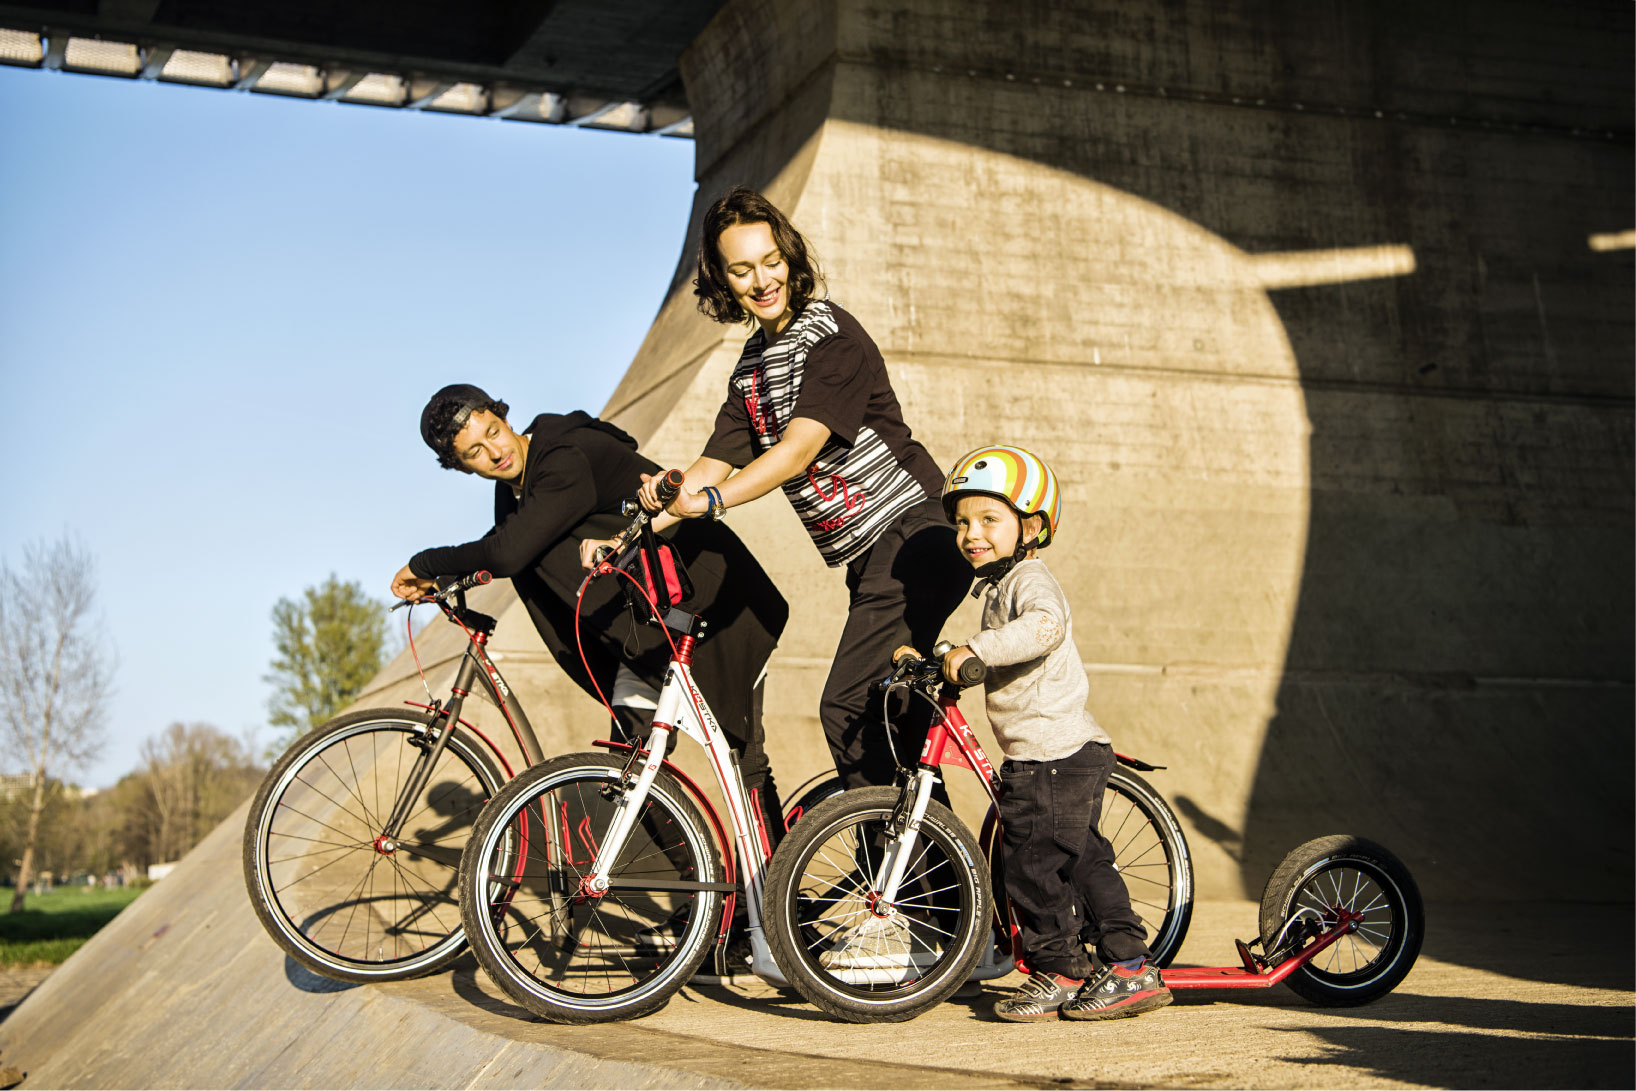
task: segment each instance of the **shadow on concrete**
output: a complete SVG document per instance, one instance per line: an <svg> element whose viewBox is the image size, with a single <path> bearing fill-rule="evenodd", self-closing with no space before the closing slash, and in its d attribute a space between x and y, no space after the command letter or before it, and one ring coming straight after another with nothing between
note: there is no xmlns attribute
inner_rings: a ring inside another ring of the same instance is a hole
<svg viewBox="0 0 1636 1091"><path fill-rule="evenodd" d="M1165 4L1135 2L1121 11L1178 34L1188 26L1228 57L1254 52L1256 92L1287 105L1255 118L1167 98L1163 87L1205 87L1217 62L1185 50L1144 57L1152 72L1116 52L1119 35L949 38L903 14L884 49L976 76L1003 58L1005 73L1088 72L1161 88L1052 125L974 127L959 109L917 110L913 95L840 99L833 117L961 142L1068 171L1171 211L1253 256L1400 245L1414 254L1411 268L1266 289L1296 362L1310 426L1308 530L1290 639L1241 830L1188 801L1178 808L1239 861L1244 892L1254 898L1285 853L1311 838L1342 832L1371 837L1400 855L1428 897L1628 898L1636 808L1630 770L1636 759L1636 583L1629 560L1636 524L1633 502L1631 251L1593 252L1586 239L1629 221L1633 16L1628 3L1587 5L1585 23L1570 27L1523 9L1397 4L1354 11L1319 35L1299 16L1261 19L1243 40L1223 24L1197 26ZM1438 81L1380 75L1467 70L1468 17L1519 58L1493 86L1447 101ZM1009 25L1052 25L1053 12L1028 3L1002 17ZM1355 102L1322 121L1288 102ZM1533 127L1490 122L1519 109ZM1043 96L1038 113L1068 108Z"/></svg>
<svg viewBox="0 0 1636 1091"><path fill-rule="evenodd" d="M769 994L746 995L728 986L691 984L677 996L685 996L690 991L710 1000L733 1008L808 1022L834 1022L829 1016L809 1005L796 991L781 989Z"/></svg>
<svg viewBox="0 0 1636 1091"><path fill-rule="evenodd" d="M315 974L291 958L286 955L284 961L284 971L286 979L293 987L307 993L319 994L344 992L359 987L360 983L339 981Z"/></svg>
<svg viewBox="0 0 1636 1091"><path fill-rule="evenodd" d="M456 964L450 977L450 984L455 994L475 1007L494 1014L524 1022L540 1023L545 1021L526 1009L483 989L478 981L477 975L481 972L472 956L468 953Z"/></svg>
<svg viewBox="0 0 1636 1091"><path fill-rule="evenodd" d="M1481 969L1515 979L1593 988L1629 990L1636 986L1636 906L1629 904L1513 903L1439 902L1427 905L1428 925L1421 957Z"/></svg>
<svg viewBox="0 0 1636 1091"><path fill-rule="evenodd" d="M1353 1018L1373 1024L1392 1023L1444 1023L1473 1030L1495 1031L1525 1035L1578 1036L1636 1042L1636 1014L1629 1006L1596 1006L1567 1003L1536 1003L1512 999L1432 996L1395 993L1369 1005L1356 1008L1325 1009L1327 1015ZM1519 1079L1518 1086L1530 1083ZM1551 1086L1550 1080L1538 1086Z"/></svg>
<svg viewBox="0 0 1636 1091"><path fill-rule="evenodd" d="M1288 1033L1319 1038L1331 1048L1316 1055L1280 1057L1284 1061L1303 1065L1344 1067L1350 1072L1363 1072L1385 1080L1422 1085L1479 1088L1539 1087L1630 1088L1636 1054L1630 1041L1544 1038L1358 1025L1339 1027L1310 1027ZM1323 1085L1321 1075L1314 1082Z"/></svg>

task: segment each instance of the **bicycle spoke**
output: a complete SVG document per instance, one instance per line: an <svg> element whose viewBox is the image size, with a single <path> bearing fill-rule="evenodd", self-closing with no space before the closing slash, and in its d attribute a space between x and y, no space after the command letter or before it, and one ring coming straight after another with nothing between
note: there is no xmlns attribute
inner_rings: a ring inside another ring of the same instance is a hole
<svg viewBox="0 0 1636 1091"><path fill-rule="evenodd" d="M304 812L280 799L279 807L290 811L348 840L354 840L354 838L335 827Z"/></svg>
<svg viewBox="0 0 1636 1091"><path fill-rule="evenodd" d="M269 857L266 863L269 867L324 854L337 851L346 852L356 851L370 846L362 844L349 846L340 846L332 845L327 848L313 850L309 852L276 858Z"/></svg>
<svg viewBox="0 0 1636 1091"><path fill-rule="evenodd" d="M439 902L438 896L447 894L433 888L422 879L418 879L394 860L389 859L395 878L401 878L404 884L406 894L420 901L437 925L448 935L454 930L439 916L437 911ZM421 888L432 893L431 899L412 888L417 882ZM446 896L441 898L442 904L449 905L449 900Z"/></svg>
<svg viewBox="0 0 1636 1091"><path fill-rule="evenodd" d="M363 891L365 885L369 882L380 859L377 855L346 899L351 905L346 924L343 926L341 938L334 949L339 953L343 947L359 908L362 902L355 896ZM366 915L365 949L367 950L367 913Z"/></svg>
<svg viewBox="0 0 1636 1091"><path fill-rule="evenodd" d="M316 868L297 878L292 880L276 890L275 895L282 895L298 884L320 873L334 864L346 858L345 854ZM353 847L352 852L363 851L374 852L370 846L361 846Z"/></svg>
<svg viewBox="0 0 1636 1091"><path fill-rule="evenodd" d="M366 817L362 820L367 827L379 828L379 823L371 813L368 806L353 788L349 786L330 764L327 756L322 750L315 755L336 780L357 802ZM350 748L352 739L343 740L342 750L346 753L354 784L361 783Z"/></svg>
<svg viewBox="0 0 1636 1091"><path fill-rule="evenodd" d="M342 813L354 819L367 830L375 828L370 821L357 815L339 801L334 799L298 774L292 779L304 785L315 794L329 803Z"/></svg>

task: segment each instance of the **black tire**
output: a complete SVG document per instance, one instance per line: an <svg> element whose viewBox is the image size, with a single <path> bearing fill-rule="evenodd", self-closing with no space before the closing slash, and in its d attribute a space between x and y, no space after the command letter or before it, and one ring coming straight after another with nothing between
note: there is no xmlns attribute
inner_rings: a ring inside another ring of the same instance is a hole
<svg viewBox="0 0 1636 1091"><path fill-rule="evenodd" d="M1162 967L1168 966L1180 950L1190 924L1193 905L1194 876L1190 852L1178 818L1160 795L1142 778L1124 767L1116 767L1110 776L1098 828L1115 849L1115 866L1124 880L1133 906L1150 933L1149 946L1153 962Z"/></svg>
<svg viewBox="0 0 1636 1091"><path fill-rule="evenodd" d="M1125 880L1132 904L1148 930L1151 956L1160 967L1171 965L1187 935L1193 907L1194 875L1190 852L1181 824L1168 804L1143 778L1122 766L1116 766L1110 777L1097 827L1115 849L1115 864ZM838 778L832 777L810 786L786 811L787 828L825 801L839 796L844 791ZM996 868L993 874L993 900L1003 913L1006 903L1003 881Z"/></svg>
<svg viewBox="0 0 1636 1091"><path fill-rule="evenodd" d="M316 974L352 983L398 980L439 972L459 957L465 945L455 886L461 853L480 810L506 780L480 742L457 728L389 853L376 851L375 841L420 750L413 743L426 733L432 714L409 710L373 709L344 714L301 738L270 770L251 804L243 841L243 866L250 903L268 933L290 957Z"/></svg>
<svg viewBox="0 0 1636 1091"><path fill-rule="evenodd" d="M1367 1003L1393 990L1413 968L1424 937L1425 919L1421 897L1413 878L1400 860L1382 846L1360 837L1337 835L1310 840L1287 855L1270 877L1260 903L1260 927L1263 951L1275 952L1288 922L1298 913L1332 924L1337 906L1366 913L1355 932L1341 938L1284 980L1294 991L1312 1003L1324 1006L1353 1006Z"/></svg>
<svg viewBox="0 0 1636 1091"><path fill-rule="evenodd" d="M552 1022L586 1024L640 1016L662 1007L696 973L718 935L724 894L719 891L610 890L594 900L576 894L616 806L623 761L598 752L564 755L533 767L506 786L480 816L462 861L460 887L463 921L474 952L489 977L520 1005ZM654 780L640 816L608 877L616 880L721 883L716 851L704 819L675 778L661 769Z"/></svg>
<svg viewBox="0 0 1636 1091"><path fill-rule="evenodd" d="M775 853L768 870L765 899L767 941L779 969L807 1001L839 1019L860 1023L904 1021L941 1002L968 980L989 937L990 899L982 854L973 835L946 807L930 801L921 826L910 871L905 876L898 905L903 909L905 970L827 970L819 957L852 924L869 917L864 905L883 843L879 832L899 800L899 789L865 787L819 804L792 827Z"/></svg>

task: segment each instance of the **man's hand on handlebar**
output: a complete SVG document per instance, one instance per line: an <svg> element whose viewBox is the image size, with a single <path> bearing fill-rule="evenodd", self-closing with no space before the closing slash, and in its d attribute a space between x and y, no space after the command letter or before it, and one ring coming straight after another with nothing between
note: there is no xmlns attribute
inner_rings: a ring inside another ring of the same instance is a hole
<svg viewBox="0 0 1636 1091"><path fill-rule="evenodd" d="M599 559L597 555L600 550L613 550L618 538L606 539L585 539L581 541L579 555L581 564L584 569L590 571L595 569Z"/></svg>
<svg viewBox="0 0 1636 1091"><path fill-rule="evenodd" d="M417 599L436 590L436 584L434 580L417 577L406 564L394 577L391 586L392 595L401 600L410 600Z"/></svg>
<svg viewBox="0 0 1636 1091"><path fill-rule="evenodd" d="M668 505L663 503L659 490L667 475L641 474L643 483L637 495L639 501L648 513L656 514L663 510L674 517L684 519L696 518L708 514L709 504L706 496L689 490L684 483Z"/></svg>

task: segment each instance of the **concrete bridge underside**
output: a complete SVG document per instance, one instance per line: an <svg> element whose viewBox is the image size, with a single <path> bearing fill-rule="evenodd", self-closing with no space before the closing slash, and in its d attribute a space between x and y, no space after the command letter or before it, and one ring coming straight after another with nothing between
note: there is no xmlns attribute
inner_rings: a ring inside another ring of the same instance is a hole
<svg viewBox="0 0 1636 1091"><path fill-rule="evenodd" d="M1632 417L1630 11L1627 5L1327 5L1225 10L1214 4L1008 5L890 0L793 4L734 0L682 54L680 66L696 128L699 190L689 241L652 330L606 410L660 460L683 464L700 449L746 331L707 323L692 306L690 248L702 209L733 182L762 186L817 243L832 292L879 340L910 423L943 463L979 442L1022 442L1046 456L1066 479L1066 530L1047 558L1069 587L1096 713L1123 749L1170 768L1152 777L1187 822L1205 895L1255 894L1286 849L1321 832L1362 832L1396 848L1434 895L1628 898L1632 807ZM769 750L786 786L826 765L815 703L845 612L841 577L820 567L788 507L774 498L731 515L798 609L770 673ZM506 612L499 645L558 749L579 749L602 718L540 655L521 609ZM405 662L384 673L367 704L420 691ZM970 604L948 626L957 637L977 623Z"/></svg>
<svg viewBox="0 0 1636 1091"><path fill-rule="evenodd" d="M1066 530L1047 558L1069 587L1096 713L1123 749L1170 768L1153 778L1188 823L1204 895L1253 894L1288 846L1339 829L1377 837L1403 854L1432 894L1628 898L1632 801L1632 9L1621 0L1446 4L982 3L975 0L700 0L689 4L585 3L359 6L54 1L0 7L0 25L39 28L47 55L67 33L131 38L137 65L164 75L168 48L223 51L247 80L273 59L309 61L327 97L347 97L379 66L398 72L402 101L469 78L490 113L533 87L534 105L642 101L648 118L692 116L700 191L677 272L643 347L605 410L662 461L684 463L700 449L746 331L709 324L692 307L690 253L700 211L730 183L762 186L817 243L834 297L858 315L882 346L910 423L942 463L979 442L1018 441L1046 455L1066 481ZM773 498L731 515L798 609L770 673L769 748L786 787L827 764L814 709L845 610L840 574L823 570L786 505ZM602 713L561 678L506 590L498 648L553 751L577 749L601 731ZM407 657L381 674L365 704L420 694ZM538 376L516 375L504 392L526 412L539 389ZM450 671L458 634L432 634L433 658ZM957 638L977 624L970 604L948 626Z"/></svg>
<svg viewBox="0 0 1636 1091"><path fill-rule="evenodd" d="M817 243L833 292L878 338L910 422L943 463L979 442L1021 441L1048 457L1067 482L1064 534L1047 556L1069 588L1096 713L1124 750L1169 767L1150 778L1181 812L1197 857L1201 899L1255 897L1277 858L1306 838L1345 830L1396 849L1436 903L1427 956L1473 967L1471 1028L1439 1038L1385 1023L1446 1017L1455 988L1441 977L1356 1013L1362 1036L1293 1014L1284 1029L1355 1047L1371 1082L1457 1083L1471 1054L1524 1073L1569 1021L1599 1035L1596 1067L1536 1080L1594 1087L1628 1074L1629 1028L1595 1005L1628 1004L1628 958L1584 951L1585 934L1629 938L1629 905L1562 912L1561 900L1630 902L1632 865L1632 10L1625 2L1221 5L1204 1L994 5L965 0L728 0L678 58L697 141L699 193L677 273L642 349L605 410L662 461L682 464L700 450L746 331L711 325L692 308L689 255L701 210L731 183L762 186ZM708 1004L691 992L599 1055L596 1034L523 1024L464 971L415 986L315 996L324 986L279 963L236 890L237 816L0 1027L4 1062L79 1085L431 1084L609 1086L816 1084L1006 1085L996 1073L789 1066L766 1042L801 1058L854 1057L862 1028L735 1022L736 1009L789 1014L773 996ZM731 514L797 609L770 672L769 750L786 787L828 764L814 709L845 611L841 575L822 569L787 505L773 498ZM1233 1006L1214 1005L1221 1026L1202 1055L1195 1030L1129 1044L1164 1070L1124 1072L1053 1042L1038 1056L1075 1057L1057 1083L1097 1069L1125 1082L1323 1082L1334 1074L1267 1074L1288 1039L1249 1038ZM509 587L490 586L475 604L502 617L493 647L552 753L585 748L606 721L547 658ZM435 686L446 684L464 639L435 625L418 644ZM407 657L386 669L359 703L386 705L422 694ZM979 1056L1002 1037L945 1007L936 1017L969 1036L957 1054ZM1491 898L1517 899L1504 926L1462 946L1454 921L1497 919ZM1173 1065L1235 1045L1247 1066L1200 1074ZM1543 1002L1492 999L1496 979L1552 982ZM540 377L518 373L500 390L523 412L560 407L528 403ZM1213 960L1226 950L1219 900L1204 915ZM1452 1068L1403 1060L1406 1032ZM1618 991L1564 1000L1563 981ZM947 631L967 635L977 620L969 602ZM900 1057L901 1030L875 1044Z"/></svg>

